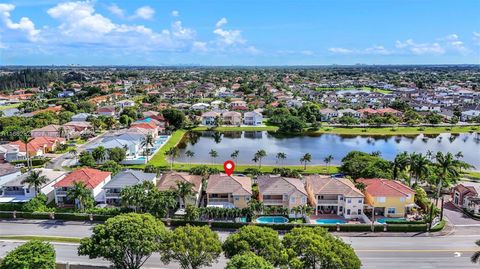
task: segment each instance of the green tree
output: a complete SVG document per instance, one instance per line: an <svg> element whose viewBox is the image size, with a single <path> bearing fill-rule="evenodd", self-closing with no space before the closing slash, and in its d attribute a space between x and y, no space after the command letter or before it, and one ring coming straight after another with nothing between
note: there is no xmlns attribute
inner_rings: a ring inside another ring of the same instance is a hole
<svg viewBox="0 0 480 269"><path fill-rule="evenodd" d="M342 160L342 164L339 168L339 171L348 175L355 179L363 177L364 178L392 178L392 165L390 162L383 159L379 157L373 156L370 154L358 151L350 151Z"/></svg>
<svg viewBox="0 0 480 269"><path fill-rule="evenodd" d="M311 162L312 157L310 153L308 153L304 154L300 159L300 162L304 164L304 170L306 170L306 168L307 162Z"/></svg>
<svg viewBox="0 0 480 269"><path fill-rule="evenodd" d="M283 262L284 254L284 250L283 248L277 232L270 228L255 226L244 226L239 229L237 233L231 234L225 241L223 245L223 249L227 258L231 258L236 255L251 252L263 258L275 266L279 265Z"/></svg>
<svg viewBox="0 0 480 269"><path fill-rule="evenodd" d="M239 150L235 150L230 156L236 163L236 161L239 155Z"/></svg>
<svg viewBox="0 0 480 269"><path fill-rule="evenodd" d="M471 258L471 262L474 263L479 263L480 261L480 251L476 251L476 253L475 251ZM477 240L475 243L477 247L480 247L480 240Z"/></svg>
<svg viewBox="0 0 480 269"><path fill-rule="evenodd" d="M93 157L97 163L100 163L106 160L107 152L106 148L102 146L98 146L92 151L92 155Z"/></svg>
<svg viewBox="0 0 480 269"><path fill-rule="evenodd" d="M286 158L287 157L286 153L280 152L279 151L276 155L277 163L280 162L282 165L283 163L283 162Z"/></svg>
<svg viewBox="0 0 480 269"><path fill-rule="evenodd" d="M168 121L169 125L174 126L175 129L179 129L183 127L185 120L185 115L182 111L175 109L166 109L162 111L162 114L167 121Z"/></svg>
<svg viewBox="0 0 480 269"><path fill-rule="evenodd" d="M27 135L23 135L20 137L20 141L25 144L26 153L25 158L26 156L26 161L28 170L31 170L31 162L30 158L29 149L28 145L31 140L31 138Z"/></svg>
<svg viewBox="0 0 480 269"><path fill-rule="evenodd" d="M80 153L79 158L79 163L83 166L94 167L96 164L95 160L92 155L92 154L86 151L84 151Z"/></svg>
<svg viewBox="0 0 480 269"><path fill-rule="evenodd" d="M190 167L191 165L191 158L193 158L195 154L193 151L189 150L188 149L185 153L185 154L189 159Z"/></svg>
<svg viewBox="0 0 480 269"><path fill-rule="evenodd" d="M123 167L116 162L111 160L107 160L100 168L100 170L110 172L114 175L118 174L122 169Z"/></svg>
<svg viewBox="0 0 480 269"><path fill-rule="evenodd" d="M5 269L56 269L55 255L54 247L50 244L46 242L39 241L33 240L26 243L16 248L7 254L3 259L0 264L0 268Z"/></svg>
<svg viewBox="0 0 480 269"><path fill-rule="evenodd" d="M165 155L169 157L171 166L170 169L171 170L173 170L173 165L176 158L179 154L178 148L174 147L172 147L166 151L165 154Z"/></svg>
<svg viewBox="0 0 480 269"><path fill-rule="evenodd" d="M416 182L424 180L427 175L429 174L430 170L430 160L422 154L412 153L410 156L410 172L411 176L409 179L408 185L411 186L411 181L413 176L415 178Z"/></svg>
<svg viewBox="0 0 480 269"><path fill-rule="evenodd" d="M88 208L92 207L94 202L92 192L91 190L87 188L85 182L81 181L74 181L73 184L72 188L70 188L67 192L67 198L76 201L75 205L78 209L82 211L86 208Z"/></svg>
<svg viewBox="0 0 480 269"><path fill-rule="evenodd" d="M211 149L209 153L209 154L212 159L212 164L216 163L215 162L215 160L218 156L218 152L212 149Z"/></svg>
<svg viewBox="0 0 480 269"><path fill-rule="evenodd" d="M257 159L259 163L259 167L261 168L262 163L262 159L267 155L266 151L262 149L263 150L259 150L255 153L254 158L255 159Z"/></svg>
<svg viewBox="0 0 480 269"><path fill-rule="evenodd" d="M392 173L394 181L398 179L400 174L405 171L408 166L410 159L408 154L406 151L399 154L397 154L392 164L393 166Z"/></svg>
<svg viewBox="0 0 480 269"><path fill-rule="evenodd" d="M325 165L326 163L326 169L328 175L329 172L329 165L332 161L335 158L331 155L329 155L324 158Z"/></svg>
<svg viewBox="0 0 480 269"><path fill-rule="evenodd" d="M121 115L119 119L119 122L123 125L127 127L130 127L131 124L134 120L130 117L127 115Z"/></svg>
<svg viewBox="0 0 480 269"><path fill-rule="evenodd" d="M150 147L153 147L155 142L155 140L152 134L148 133L143 139L142 138L141 145L144 149L144 154L146 157L147 163L150 153Z"/></svg>
<svg viewBox="0 0 480 269"><path fill-rule="evenodd" d="M168 236L168 240L163 244L160 251L162 262L169 264L172 261L178 261L182 269L196 269L207 266L210 266L217 261L222 251L222 245L216 232L212 232L208 226L192 226L188 225L186 226L178 227Z"/></svg>
<svg viewBox="0 0 480 269"><path fill-rule="evenodd" d="M292 268L323 269L337 268L340 269L356 269L361 267L361 262L354 252L353 248L346 244L340 239L328 233L326 229L319 227L312 228L310 227L304 227L302 228L295 228L286 234L282 242L284 247L287 249L289 263Z"/></svg>
<svg viewBox="0 0 480 269"><path fill-rule="evenodd" d="M123 148L116 147L108 150L108 154L109 160L113 161L117 163L121 163L126 157L126 150Z"/></svg>
<svg viewBox="0 0 480 269"><path fill-rule="evenodd" d="M143 214L129 213L110 218L103 224L96 225L93 229L93 233L89 238L85 238L81 240L78 250L79 255L89 256L90 259L103 258L111 262L115 268L124 269L139 269L151 255L159 250L161 245L165 243L167 238L167 232L162 221L159 220L148 214Z"/></svg>
<svg viewBox="0 0 480 269"><path fill-rule="evenodd" d="M145 182L131 186L126 187L121 191L120 196L122 202L125 207L133 208L135 212L144 213L149 213L157 217L162 218L167 216L169 211L175 207L177 203L176 198L176 194L172 191L159 191L153 182L145 181Z"/></svg>
<svg viewBox="0 0 480 269"><path fill-rule="evenodd" d="M187 197L190 197L193 193L193 183L186 181L179 181L176 183L176 187L175 191L179 198L181 202L181 207L186 207L187 205Z"/></svg>
<svg viewBox="0 0 480 269"><path fill-rule="evenodd" d="M28 186L29 188L34 187L36 195L40 193L40 187L41 187L48 182L48 178L46 176L42 175L40 170L37 171L33 170L31 171L30 171L28 175L21 183L24 184L28 184Z"/></svg>
<svg viewBox="0 0 480 269"><path fill-rule="evenodd" d="M256 255L252 253L246 252L246 253L233 256L231 260L226 264L228 265L224 268L226 269L274 269L273 265L268 262L263 258Z"/></svg>

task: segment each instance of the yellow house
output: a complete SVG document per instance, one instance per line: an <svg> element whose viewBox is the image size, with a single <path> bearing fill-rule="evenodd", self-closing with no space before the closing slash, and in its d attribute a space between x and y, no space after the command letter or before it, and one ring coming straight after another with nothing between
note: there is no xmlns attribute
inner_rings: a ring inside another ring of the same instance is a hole
<svg viewBox="0 0 480 269"><path fill-rule="evenodd" d="M207 197L207 207L216 207L231 208L235 207L240 208L245 208L247 207L252 195L252 190L251 186L252 182L251 178L244 176L229 176L225 174L220 174L216 175L211 175L208 180L206 191Z"/></svg>
<svg viewBox="0 0 480 269"><path fill-rule="evenodd" d="M402 183L398 181L393 180L374 178L376 179L357 179L357 183L363 183L365 186L364 195L365 193L365 202L370 208L374 208L376 217L403 218L411 208L415 207L414 201L415 191Z"/></svg>

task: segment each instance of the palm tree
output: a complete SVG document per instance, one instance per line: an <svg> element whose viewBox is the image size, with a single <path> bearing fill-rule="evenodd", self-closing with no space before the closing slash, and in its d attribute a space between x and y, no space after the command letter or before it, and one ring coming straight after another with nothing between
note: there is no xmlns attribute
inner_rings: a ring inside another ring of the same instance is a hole
<svg viewBox="0 0 480 269"><path fill-rule="evenodd" d="M281 164L283 164L283 160L285 160L287 156L286 153L280 152L279 151L276 155L277 163L280 161Z"/></svg>
<svg viewBox="0 0 480 269"><path fill-rule="evenodd" d="M192 189L193 185L191 182L185 181L177 181L176 186L177 187L175 192L181 201L182 204L180 205L186 208L187 203L187 199L185 198L189 197L193 193Z"/></svg>
<svg viewBox="0 0 480 269"><path fill-rule="evenodd" d="M393 179L396 180L398 179L399 175L400 174L404 171L405 171L409 163L410 159L408 153L405 151L395 156L393 163Z"/></svg>
<svg viewBox="0 0 480 269"><path fill-rule="evenodd" d="M185 154L189 159L189 164L191 167L191 158L193 158L195 154L193 151L189 150L188 149L185 153Z"/></svg>
<svg viewBox="0 0 480 269"><path fill-rule="evenodd" d="M25 154L28 170L31 170L30 158L29 154L28 145L31 140L31 138L30 137L26 135L22 135L19 139L20 139L20 141L24 143L26 152Z"/></svg>
<svg viewBox="0 0 480 269"><path fill-rule="evenodd" d="M471 262L474 263L479 263L480 261L480 251L476 251L476 253L475 251L471 258ZM480 247L480 240L478 240L474 243L479 247Z"/></svg>
<svg viewBox="0 0 480 269"><path fill-rule="evenodd" d="M259 167L261 168L261 163L263 158L267 155L265 150L261 149L263 150L259 150L255 153L254 160L255 158L256 157L259 163Z"/></svg>
<svg viewBox="0 0 480 269"><path fill-rule="evenodd" d="M328 155L328 156L324 158L324 161L326 165L327 173L328 175L329 171L329 165L334 158L332 155Z"/></svg>
<svg viewBox="0 0 480 269"><path fill-rule="evenodd" d="M104 161L106 158L106 152L107 154L106 148L102 146L98 146L92 151L92 155L97 163L100 162Z"/></svg>
<svg viewBox="0 0 480 269"><path fill-rule="evenodd" d="M239 154L239 150L235 150L230 156L234 161L235 159L235 163L237 159Z"/></svg>
<svg viewBox="0 0 480 269"><path fill-rule="evenodd" d="M170 158L171 168L170 170L173 170L173 165L176 157L178 157L178 149L176 147L172 147L165 152L166 156L168 156Z"/></svg>
<svg viewBox="0 0 480 269"><path fill-rule="evenodd" d="M67 193L67 197L72 200L74 200L79 203L78 204L78 209L82 211L84 211L83 210L87 203L92 201L92 192L87 188L85 183L82 181L74 181L73 186L73 187L68 190ZM76 205L77 207L77 202Z"/></svg>
<svg viewBox="0 0 480 269"><path fill-rule="evenodd" d="M430 169L430 163L429 159L421 154L412 154L410 161L410 172L413 177L414 177L416 182L422 180L429 174ZM411 186L411 178L409 181L409 186Z"/></svg>
<svg viewBox="0 0 480 269"><path fill-rule="evenodd" d="M379 151L374 151L370 154L373 156L377 157L381 157L381 152Z"/></svg>
<svg viewBox="0 0 480 269"><path fill-rule="evenodd" d="M434 158L434 155L432 151L431 150L427 150L426 155L427 158L432 159Z"/></svg>
<svg viewBox="0 0 480 269"><path fill-rule="evenodd" d="M216 163L215 162L215 160L218 156L218 152L212 149L211 150L209 153L209 154L212 159L212 164Z"/></svg>
<svg viewBox="0 0 480 269"><path fill-rule="evenodd" d="M58 130L59 136L61 137L65 137L66 133L65 128L64 127L60 127Z"/></svg>
<svg viewBox="0 0 480 269"><path fill-rule="evenodd" d="M152 134L150 133L149 133L142 139L141 144L141 146L144 147L144 151L146 158L147 163L148 161L150 148L148 147L153 147L155 142L155 140Z"/></svg>
<svg viewBox="0 0 480 269"><path fill-rule="evenodd" d="M307 162L311 162L312 157L310 153L307 153L301 157L300 160L301 163L304 163L304 170L306 170L306 168Z"/></svg>
<svg viewBox="0 0 480 269"><path fill-rule="evenodd" d="M42 175L41 176L41 171L36 171L32 170L28 175L21 183L24 184L28 184L28 186L29 188L34 187L36 195L40 193L40 187L47 183L48 182L48 178L46 176Z"/></svg>

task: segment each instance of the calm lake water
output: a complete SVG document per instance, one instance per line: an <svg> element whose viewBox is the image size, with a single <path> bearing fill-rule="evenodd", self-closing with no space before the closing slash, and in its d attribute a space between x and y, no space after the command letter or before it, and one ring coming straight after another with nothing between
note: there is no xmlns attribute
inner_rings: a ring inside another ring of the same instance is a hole
<svg viewBox="0 0 480 269"><path fill-rule="evenodd" d="M331 164L339 164L344 156L351 151L355 150L369 152L379 151L384 159L392 160L399 153L404 151L426 153L428 149L433 152L439 151L456 153L460 151L464 154L463 160L473 165L478 169L480 168L480 135L476 133L429 135L399 136L384 136L380 137L364 136L348 136L332 134L324 134L312 136L301 136L287 137L268 132L215 132L207 131L203 132L189 132L183 141L179 144L180 154L178 161L182 162L203 163L211 163L212 159L208 153L213 149L219 153L214 163L222 163L229 158L234 150L239 150L237 164L255 164L252 160L255 153L262 148L268 155L262 160L262 164L277 164L275 156L279 152L286 153L287 157L282 163L286 165L301 165L299 160L304 153L309 153L313 156L311 164L324 164L323 159L330 154L335 158ZM193 158L189 158L184 155L187 150L192 150L195 154Z"/></svg>

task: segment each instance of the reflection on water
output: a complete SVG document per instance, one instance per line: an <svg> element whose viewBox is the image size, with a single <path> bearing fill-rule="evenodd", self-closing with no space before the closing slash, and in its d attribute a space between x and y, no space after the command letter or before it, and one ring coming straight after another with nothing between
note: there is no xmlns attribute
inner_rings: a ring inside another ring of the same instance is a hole
<svg viewBox="0 0 480 269"><path fill-rule="evenodd" d="M333 164L338 164L347 153L354 150L369 152L379 152L383 158L391 160L399 153L404 151L426 153L430 151L434 152L439 151L456 153L460 151L465 155L463 160L479 168L480 164L480 133L449 134L394 136L365 136L326 134L321 134L298 136L288 136L266 131L234 132L224 132L206 131L202 132L189 132L179 145L180 151L179 162L209 163L211 159L208 152L212 149L219 153L218 163L228 159L233 151L239 150L237 162L241 164L251 164L254 153L262 149L267 152L267 156L262 160L262 164L277 164L276 154L280 152L286 153L287 157L282 163L290 165L299 165L301 156L309 152L312 156L312 164L323 164L323 159L330 154L334 157ZM188 149L195 153L194 158L188 159L184 154Z"/></svg>

